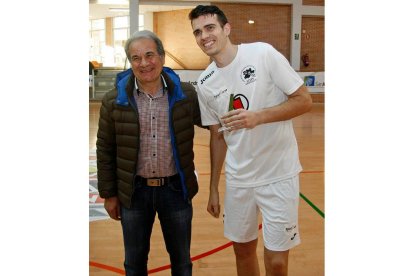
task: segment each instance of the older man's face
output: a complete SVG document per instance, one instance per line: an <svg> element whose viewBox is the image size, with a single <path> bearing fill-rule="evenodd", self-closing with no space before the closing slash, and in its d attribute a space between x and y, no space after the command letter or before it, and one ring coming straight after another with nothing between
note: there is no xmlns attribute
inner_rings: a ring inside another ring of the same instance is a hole
<svg viewBox="0 0 414 276"><path fill-rule="evenodd" d="M156 44L153 40L146 38L141 38L141 39L134 41L130 44L129 49L131 68L135 76L141 84L148 84L154 82L159 81L160 75L162 71L163 66L165 63L165 57L158 54Z"/></svg>

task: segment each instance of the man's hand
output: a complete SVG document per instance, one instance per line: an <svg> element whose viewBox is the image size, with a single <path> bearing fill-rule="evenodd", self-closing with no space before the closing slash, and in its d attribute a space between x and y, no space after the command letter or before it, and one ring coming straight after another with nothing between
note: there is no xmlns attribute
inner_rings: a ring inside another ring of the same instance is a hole
<svg viewBox="0 0 414 276"><path fill-rule="evenodd" d="M258 125L258 118L256 113L252 111L248 111L244 109L236 109L238 110L233 110L225 114L222 118L224 123L226 127L231 127L229 131L232 131L244 128L251 129Z"/></svg>
<svg viewBox="0 0 414 276"><path fill-rule="evenodd" d="M220 214L219 194L218 192L219 191L211 191L210 194L208 203L207 210L212 216L218 218Z"/></svg>
<svg viewBox="0 0 414 276"><path fill-rule="evenodd" d="M119 220L121 219L120 212L120 202L118 198L119 197L112 197L108 198L105 198L104 207L108 213L111 218L115 220Z"/></svg>
<svg viewBox="0 0 414 276"><path fill-rule="evenodd" d="M237 130L242 128L251 129L259 125L269 123L289 120L309 111L312 106L312 99L308 91L306 86L302 85L293 93L288 96L288 100L280 104L254 111L241 109L233 110L225 114L222 118L226 127L231 127L231 131Z"/></svg>

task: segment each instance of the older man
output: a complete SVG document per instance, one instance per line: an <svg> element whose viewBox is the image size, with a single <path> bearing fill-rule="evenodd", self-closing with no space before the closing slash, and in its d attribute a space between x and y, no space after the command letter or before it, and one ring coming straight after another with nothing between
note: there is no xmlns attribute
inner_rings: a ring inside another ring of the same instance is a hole
<svg viewBox="0 0 414 276"><path fill-rule="evenodd" d="M147 275L147 265L151 234L156 212L158 214L167 250L170 256L172 275L183 276L192 275L192 266L190 254L192 210L191 199L199 191L195 172L193 147L194 125L201 125L200 112L196 92L191 84L181 83L179 77L170 69L163 66L165 62L165 53L162 42L155 34L149 31L140 31L133 34L126 42L125 49L127 57L131 65L131 69L118 75L116 88L105 95L102 101L97 139L97 152L98 186L100 196L105 199L104 207L112 219L121 221L123 232L125 252L125 264L126 276Z"/></svg>

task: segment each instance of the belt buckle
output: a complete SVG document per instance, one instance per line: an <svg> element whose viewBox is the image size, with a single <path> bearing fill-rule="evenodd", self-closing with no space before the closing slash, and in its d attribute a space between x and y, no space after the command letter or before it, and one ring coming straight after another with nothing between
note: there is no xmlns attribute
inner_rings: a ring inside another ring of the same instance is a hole
<svg viewBox="0 0 414 276"><path fill-rule="evenodd" d="M161 178L150 178L152 179L147 179L147 185L150 186L162 186L163 184L163 179Z"/></svg>

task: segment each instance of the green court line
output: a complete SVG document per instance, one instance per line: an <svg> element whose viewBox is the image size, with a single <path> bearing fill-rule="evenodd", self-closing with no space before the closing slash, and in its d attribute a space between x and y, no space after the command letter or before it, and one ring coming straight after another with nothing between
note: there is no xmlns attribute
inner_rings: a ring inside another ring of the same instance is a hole
<svg viewBox="0 0 414 276"><path fill-rule="evenodd" d="M319 209L307 198L301 193L300 194L300 195L314 210L320 214L322 218L325 218L324 213Z"/></svg>

